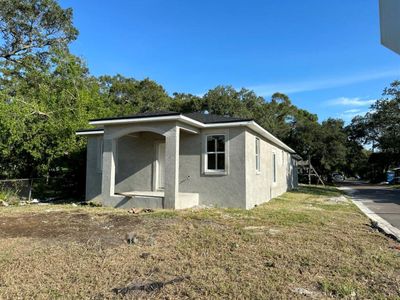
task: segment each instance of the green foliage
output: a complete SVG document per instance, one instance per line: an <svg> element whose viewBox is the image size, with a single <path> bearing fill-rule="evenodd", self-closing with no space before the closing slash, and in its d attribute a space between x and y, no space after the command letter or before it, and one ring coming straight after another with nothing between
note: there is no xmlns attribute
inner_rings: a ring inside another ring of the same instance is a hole
<svg viewBox="0 0 400 300"><path fill-rule="evenodd" d="M36 176L47 175L52 166L53 161L58 158L63 157L80 150L84 145L84 141L75 138L75 131L87 125L88 119L111 113L107 107L105 102L99 95L99 88L95 80L89 77L86 67L78 58L64 51L55 51L51 57L51 67L46 70L39 71L32 69L26 72L23 79L4 82L2 92L0 96L1 139L0 148L3 172L7 177L14 176Z"/></svg>
<svg viewBox="0 0 400 300"><path fill-rule="evenodd" d="M394 81L390 86L384 90L383 98L376 101L371 107L370 111L365 115L354 118L347 129L350 140L359 145L370 145L374 153L370 155L367 163L370 168L365 168L369 178L375 181L380 181L384 179L384 173L389 169L400 165L400 81Z"/></svg>
<svg viewBox="0 0 400 300"><path fill-rule="evenodd" d="M162 86L147 78L139 81L132 78L126 78L121 75L117 75L115 76L101 76L98 80L98 84L100 88L100 95L107 101L113 104L113 110L116 115L121 115L132 114L140 112L155 111L163 111L168 109L170 98Z"/></svg>
<svg viewBox="0 0 400 300"><path fill-rule="evenodd" d="M72 9L62 9L56 1L52 0L0 0L0 59L12 62L17 62L21 63L24 59L33 55L41 59L49 53L49 47L53 46L62 47L67 46L70 41L75 40L78 34L77 30L72 24Z"/></svg>
<svg viewBox="0 0 400 300"><path fill-rule="evenodd" d="M319 123L316 115L296 107L285 94L275 93L268 101L245 88L238 90L230 86L218 86L201 96L175 92L171 97L161 85L149 79L138 80L120 75L92 77L83 61L69 52L68 43L76 39L78 32L72 23L72 9L62 9L55 0L0 0L0 177L65 176L69 181L84 182L85 139L76 137L75 130L86 127L89 119L110 116L127 115L141 112L167 110L182 112L206 111L222 115L251 118L270 132L285 142L305 158L310 157L318 172L326 176L339 169L353 174L361 170L358 165L367 159L360 142L372 141L381 149L394 154L400 148L398 143L399 127L399 83L395 83L385 91L386 98L377 102L373 111L367 117L355 119L350 127L344 128L343 121L332 119ZM75 191L81 191L84 185L80 184Z"/></svg>

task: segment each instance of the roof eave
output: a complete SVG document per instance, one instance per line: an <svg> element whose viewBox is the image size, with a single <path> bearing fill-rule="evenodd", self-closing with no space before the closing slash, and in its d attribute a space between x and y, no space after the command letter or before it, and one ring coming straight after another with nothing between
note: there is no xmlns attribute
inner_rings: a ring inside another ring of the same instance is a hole
<svg viewBox="0 0 400 300"><path fill-rule="evenodd" d="M104 134L104 130L103 129L99 130L95 130L96 129L92 130L79 130L74 133L78 136L82 136L97 135L102 135Z"/></svg>
<svg viewBox="0 0 400 300"><path fill-rule="evenodd" d="M288 146L259 125L253 120L240 121L236 121L213 123L203 123L190 118L180 114L177 115L170 115L151 117L134 118L104 119L98 119L89 121L89 124L94 125L113 125L122 124L141 123L148 122L171 121L180 121L198 128L208 128L231 127L246 126L280 147L291 153L296 153L293 149Z"/></svg>
<svg viewBox="0 0 400 300"><path fill-rule="evenodd" d="M283 142L273 135L263 128L258 124L254 121L250 121L248 127L250 128L278 146L293 154L297 152L295 151Z"/></svg>

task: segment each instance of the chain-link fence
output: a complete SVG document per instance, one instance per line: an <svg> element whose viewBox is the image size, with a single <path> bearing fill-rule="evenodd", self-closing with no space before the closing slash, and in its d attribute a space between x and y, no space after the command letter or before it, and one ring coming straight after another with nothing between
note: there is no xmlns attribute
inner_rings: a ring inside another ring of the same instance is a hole
<svg viewBox="0 0 400 300"><path fill-rule="evenodd" d="M59 177L53 177L49 178L40 178L18 179L14 179L0 180L0 200L5 200L9 202L28 201L35 199L37 199L41 202L53 202L58 201L79 200L82 194L76 182Z"/></svg>
<svg viewBox="0 0 400 300"><path fill-rule="evenodd" d="M19 199L22 199L31 200L32 196L32 179L13 179L9 180L0 180L0 198L2 198L2 200L6 200L15 201Z"/></svg>

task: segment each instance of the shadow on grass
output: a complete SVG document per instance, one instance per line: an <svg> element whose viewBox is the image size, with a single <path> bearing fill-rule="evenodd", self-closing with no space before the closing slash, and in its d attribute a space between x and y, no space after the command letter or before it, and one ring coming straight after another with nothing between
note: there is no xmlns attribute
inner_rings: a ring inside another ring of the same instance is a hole
<svg viewBox="0 0 400 300"><path fill-rule="evenodd" d="M166 285L178 283L184 281L185 279L189 279L189 277L179 277L168 281L162 282L163 281L159 281L143 284L133 284L126 287L120 288L114 288L112 291L117 294L119 294L123 296L125 296L131 292L136 291L143 291L148 293L157 291L158 290L162 289Z"/></svg>
<svg viewBox="0 0 400 300"><path fill-rule="evenodd" d="M322 187L324 186L315 186L311 185L311 186L306 185L302 185L295 189L290 192L295 193L308 194L318 196L331 196L329 197L339 196L344 194L345 193L341 191L334 187L328 186Z"/></svg>

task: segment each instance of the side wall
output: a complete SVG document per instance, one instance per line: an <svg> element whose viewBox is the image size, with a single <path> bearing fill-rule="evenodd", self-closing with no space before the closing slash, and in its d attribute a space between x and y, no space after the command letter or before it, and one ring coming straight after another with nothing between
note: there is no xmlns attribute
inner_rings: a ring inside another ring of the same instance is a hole
<svg viewBox="0 0 400 300"><path fill-rule="evenodd" d="M221 128L202 130L200 134L194 135L181 133L180 146L180 168L179 170L180 178L179 192L199 193L199 203L205 205L210 205L218 207L229 207L246 208L245 202L246 192L244 164L245 152L245 131L243 127L238 127L234 128ZM227 135L226 154L228 157L227 167L227 175L206 175L203 168L205 147L204 143L206 134L220 134L222 133Z"/></svg>
<svg viewBox="0 0 400 300"><path fill-rule="evenodd" d="M101 167L100 163L102 158L100 152L102 140L102 135L94 135L92 136L88 136L87 141L87 150L86 173L86 195L85 197L87 201L95 200L100 199L101 195L101 186L102 178Z"/></svg>
<svg viewBox="0 0 400 300"><path fill-rule="evenodd" d="M296 172L291 154L261 137L255 133L249 130L245 130L246 150L246 162L245 167L246 171L246 208L250 209L257 205L258 205L280 195L285 192L297 186L297 177L295 176ZM260 142L260 171L257 173L256 166L256 138L259 138ZM273 156L275 153L276 165L276 182L274 182L273 165Z"/></svg>

